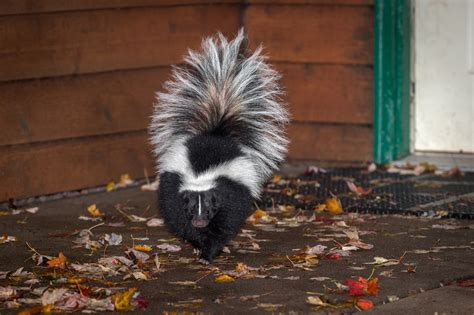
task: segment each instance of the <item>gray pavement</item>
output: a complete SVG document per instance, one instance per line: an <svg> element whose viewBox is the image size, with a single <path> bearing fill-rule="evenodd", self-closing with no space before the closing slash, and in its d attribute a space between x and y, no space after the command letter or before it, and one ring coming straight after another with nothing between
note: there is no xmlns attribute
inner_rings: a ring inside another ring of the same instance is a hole
<svg viewBox="0 0 474 315"><path fill-rule="evenodd" d="M143 192L137 187L105 193L93 194L38 204L39 210L36 214L25 213L0 216L1 234L17 237L17 241L0 244L0 271L13 271L20 267L36 273L40 281L31 288L48 285L57 288L62 286L45 276L46 267L37 265L30 258L32 254L25 242L43 255L56 256L61 250L68 259L68 264L95 262L101 257L120 256L129 248L139 244L149 245L154 249L146 254L157 254L160 262L159 272L152 274L149 280L123 279L123 273L118 277L106 277L100 285L116 286L135 287L149 304L145 310L134 310L138 313L192 312L236 314L287 313L350 313L360 311L353 305L354 297L349 294L346 279L378 278L379 291L377 296L367 294L360 297L371 301L376 305L371 311L376 314L474 314L474 297L472 286L461 286L455 281L474 279L474 227L472 221L393 216L350 214L335 215L293 211L267 211L267 222L246 225L243 232L229 248L229 253L225 253L210 266L199 265L192 247L172 238L165 227L148 227L145 222L130 222L123 213L115 210L118 203L122 212L148 218L158 215L155 192ZM78 238L77 232L101 224L91 230L93 239L101 239L105 233L122 234L123 240L119 246L105 246L93 251L82 247L74 248L72 242ZM79 220L80 215L88 216L87 207L95 203L106 216L104 222L94 222ZM166 252L155 247L163 243L181 246L182 250L175 252ZM314 306L307 302L308 297L320 297L325 306ZM0 313L15 313L26 307L23 303L19 309L6 310L0 299ZM222 273L231 276L235 281L221 283L216 281ZM83 285L92 287L100 284L86 279ZM5 280L0 280L0 286L17 285ZM308 248L313 248L314 256L303 254ZM354 241L354 230L358 234L360 243ZM122 221L124 226L113 226Z"/></svg>

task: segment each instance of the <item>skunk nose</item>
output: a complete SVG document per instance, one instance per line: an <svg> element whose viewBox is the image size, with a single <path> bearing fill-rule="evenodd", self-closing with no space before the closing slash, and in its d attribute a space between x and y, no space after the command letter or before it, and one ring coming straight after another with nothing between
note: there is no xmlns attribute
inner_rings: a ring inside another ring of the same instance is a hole
<svg viewBox="0 0 474 315"><path fill-rule="evenodd" d="M206 227L209 223L209 220L205 219L201 217L193 218L191 222L194 227L198 228L202 228Z"/></svg>

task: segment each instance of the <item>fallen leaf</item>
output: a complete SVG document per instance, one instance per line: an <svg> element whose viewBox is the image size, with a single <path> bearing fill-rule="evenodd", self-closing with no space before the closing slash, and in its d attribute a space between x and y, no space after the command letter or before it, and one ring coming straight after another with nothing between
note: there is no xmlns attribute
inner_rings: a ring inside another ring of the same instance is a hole
<svg viewBox="0 0 474 315"><path fill-rule="evenodd" d="M374 172L377 168L377 165L375 163L371 163L367 168L367 171L370 173Z"/></svg>
<svg viewBox="0 0 474 315"><path fill-rule="evenodd" d="M326 204L319 204L315 206L314 206L313 210L317 213L319 213L324 212L327 208Z"/></svg>
<svg viewBox="0 0 474 315"><path fill-rule="evenodd" d="M321 306L324 307L330 305L327 303L322 301L320 297L316 296L309 296L306 298L306 302L309 304L317 306Z"/></svg>
<svg viewBox="0 0 474 315"><path fill-rule="evenodd" d="M105 214L101 212L99 208L98 208L96 204L92 204L87 208L88 212L93 216L91 217L103 217Z"/></svg>
<svg viewBox="0 0 474 315"><path fill-rule="evenodd" d="M125 187L131 184L133 184L133 182L130 177L129 174L122 174L120 177L120 185L121 187Z"/></svg>
<svg viewBox="0 0 474 315"><path fill-rule="evenodd" d="M90 221L94 222L97 221L102 221L102 218L100 217L93 217L83 216L79 216L78 218L79 220Z"/></svg>
<svg viewBox="0 0 474 315"><path fill-rule="evenodd" d="M320 245L319 244L312 247L308 247L305 252L306 254L317 255L322 254L325 250L327 247L328 246Z"/></svg>
<svg viewBox="0 0 474 315"><path fill-rule="evenodd" d="M163 219L153 218L149 220L146 224L147 226L152 227L157 227L164 226L164 221Z"/></svg>
<svg viewBox="0 0 474 315"><path fill-rule="evenodd" d="M60 289L55 289L51 291L46 290L43 294L41 298L41 302L43 306L49 305L53 305L62 299L65 294L69 291L67 288L58 288Z"/></svg>
<svg viewBox="0 0 474 315"><path fill-rule="evenodd" d="M165 243L161 244L156 246L156 247L162 250L169 252L177 252L181 250L181 246Z"/></svg>
<svg viewBox="0 0 474 315"><path fill-rule="evenodd" d="M4 234L0 239L0 244L4 244L5 243L17 241L17 238L14 236L9 236Z"/></svg>
<svg viewBox="0 0 474 315"><path fill-rule="evenodd" d="M0 285L0 301L9 299L15 296L17 293L16 289L13 288L8 286L9 287L1 287Z"/></svg>
<svg viewBox="0 0 474 315"><path fill-rule="evenodd" d="M138 290L135 288L129 288L128 290L122 293L117 293L114 295L112 299L115 306L115 309L119 311L126 311L133 310L133 305L131 305L131 302L135 293Z"/></svg>
<svg viewBox="0 0 474 315"><path fill-rule="evenodd" d="M215 282L220 283L225 283L234 282L235 280L234 278L226 274L223 274L215 278Z"/></svg>
<svg viewBox="0 0 474 315"><path fill-rule="evenodd" d="M151 247L147 245L136 245L135 244L134 249L139 251L148 252L152 251L152 247Z"/></svg>
<svg viewBox="0 0 474 315"><path fill-rule="evenodd" d="M108 243L111 246L117 246L121 244L123 239L122 235L120 234L112 233L109 235L110 234L105 234L104 238Z"/></svg>
<svg viewBox="0 0 474 315"><path fill-rule="evenodd" d="M33 207L25 209L25 212L32 213L30 214L35 214L39 211L39 207Z"/></svg>
<svg viewBox="0 0 474 315"><path fill-rule="evenodd" d="M374 306L372 301L365 299L357 299L356 302L357 307L358 307L363 310L367 310L372 308Z"/></svg>
<svg viewBox="0 0 474 315"><path fill-rule="evenodd" d="M347 180L346 179L346 183L350 191L351 191L355 193L359 196L366 195L370 194L372 192L372 188L364 189L363 187L359 186L357 186L354 182Z"/></svg>
<svg viewBox="0 0 474 315"><path fill-rule="evenodd" d="M379 278L374 278L370 280L368 280L360 276L358 280L351 280L353 279L346 280L346 284L348 285L349 289L349 295L356 296L365 295L367 294L376 296L377 295L380 288L377 283L378 283Z"/></svg>
<svg viewBox="0 0 474 315"><path fill-rule="evenodd" d="M340 201L337 197L326 198L325 204L328 212L329 212L334 215L337 215L343 213L344 211L342 207L342 205Z"/></svg>
<svg viewBox="0 0 474 315"><path fill-rule="evenodd" d="M106 191L109 192L113 190L114 190L114 189L116 185L114 181L109 181L111 182L107 183L106 187Z"/></svg>
<svg viewBox="0 0 474 315"><path fill-rule="evenodd" d="M285 305L281 304L263 303L258 303L257 306L258 307L262 308L269 312L273 312L277 310L277 309L282 307Z"/></svg>
<svg viewBox="0 0 474 315"><path fill-rule="evenodd" d="M58 268L63 269L66 267L66 263L67 259L66 258L62 252L59 252L58 257L55 257L48 261L47 263L48 267Z"/></svg>

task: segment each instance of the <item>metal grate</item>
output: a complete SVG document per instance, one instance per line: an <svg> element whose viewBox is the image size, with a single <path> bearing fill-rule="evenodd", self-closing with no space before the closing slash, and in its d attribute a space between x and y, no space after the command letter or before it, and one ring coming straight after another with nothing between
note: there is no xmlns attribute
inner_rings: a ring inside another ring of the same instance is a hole
<svg viewBox="0 0 474 315"><path fill-rule="evenodd" d="M368 213L387 214L391 213L404 214L413 214L421 216L432 216L442 213L446 217L474 219L474 173L467 173L463 176L451 177L444 177L439 175L429 174L419 176L394 174L379 170L369 173L365 169L349 168L330 169L325 173L305 174L287 181L283 181L278 184L268 183L261 202L269 208L273 204L281 204L292 205L305 210L311 210L332 194L337 195L346 211ZM366 189L371 188L372 192L366 195L358 196L350 191L346 181L352 181L356 184ZM296 199L295 195L304 195L303 201Z"/></svg>

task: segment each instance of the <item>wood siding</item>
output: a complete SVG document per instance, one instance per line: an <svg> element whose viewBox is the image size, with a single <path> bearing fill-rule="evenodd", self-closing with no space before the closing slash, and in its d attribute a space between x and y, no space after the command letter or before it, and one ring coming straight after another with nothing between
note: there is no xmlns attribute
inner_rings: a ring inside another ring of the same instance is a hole
<svg viewBox="0 0 474 315"><path fill-rule="evenodd" d="M352 162L371 160L372 154L372 118L373 106L372 67L373 23L372 0L308 0L304 1L226 0L214 1L192 0L93 0L61 1L6 0L0 2L0 117L2 128L0 135L0 201L102 185L128 172L134 178L155 172L146 133L155 93L169 76L171 64L179 63L188 48L198 48L202 37L220 31L231 37L242 26L246 28L253 48L262 43L271 63L283 74L282 82L293 120L288 132L291 140L289 160L347 161Z"/></svg>

